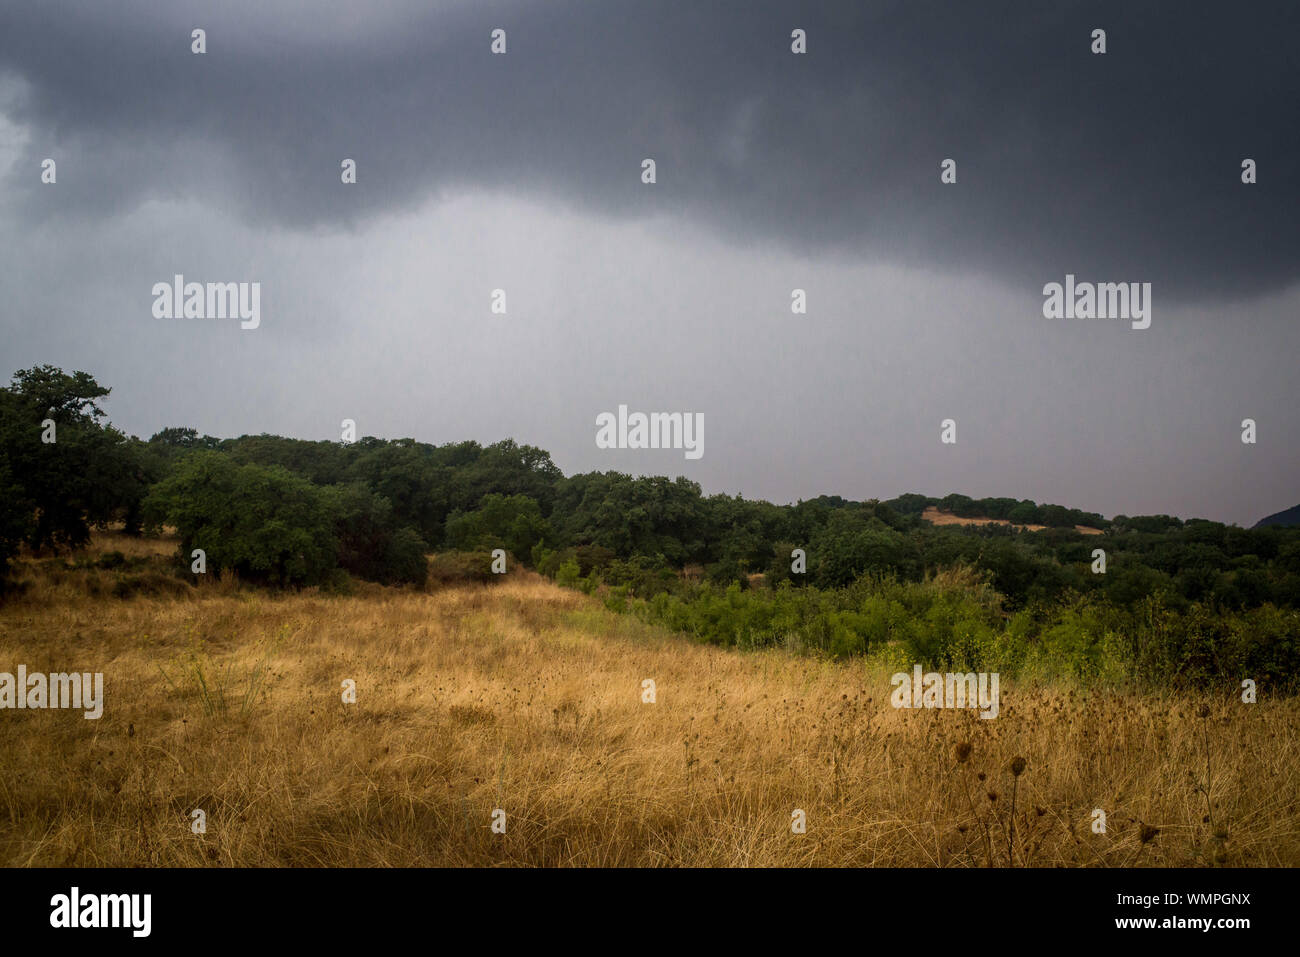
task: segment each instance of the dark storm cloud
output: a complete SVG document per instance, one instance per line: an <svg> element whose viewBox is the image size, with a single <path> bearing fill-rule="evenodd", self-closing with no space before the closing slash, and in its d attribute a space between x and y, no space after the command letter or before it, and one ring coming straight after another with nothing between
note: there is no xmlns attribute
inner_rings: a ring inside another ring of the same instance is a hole
<svg viewBox="0 0 1300 957"><path fill-rule="evenodd" d="M445 189L499 187L620 219L665 211L699 219L732 240L771 242L800 254L849 256L984 273L1029 288L1072 272L1086 279L1152 281L1159 301L1248 297L1285 287L1300 273L1298 83L1295 4L973 3L549 2L361 5L9 4L0 17L0 69L21 78L25 95L10 117L31 132L26 151L2 184L23 217L116 215L151 197L185 197L236 209L245 219L297 228L353 224ZM45 155L60 160L59 196L36 198L38 164ZM490 56L487 34L498 25L508 30L509 54ZM659 184L651 190L638 182L642 157L657 159ZM358 160L359 185L340 190L339 161ZM938 165L947 156L958 161L958 185L941 186ZM1259 162L1259 184L1242 186L1239 163L1247 156ZM208 54L189 53L189 31L207 29ZM808 30L808 54L790 54L793 27ZM1093 27L1107 30L1108 54L1088 50Z"/></svg>

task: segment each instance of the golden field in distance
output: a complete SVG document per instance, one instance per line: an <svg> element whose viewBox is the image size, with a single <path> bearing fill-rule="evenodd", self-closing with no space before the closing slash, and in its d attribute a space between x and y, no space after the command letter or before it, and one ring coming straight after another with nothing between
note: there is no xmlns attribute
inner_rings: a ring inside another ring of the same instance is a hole
<svg viewBox="0 0 1300 957"><path fill-rule="evenodd" d="M893 709L889 674L773 649L744 653L704 646L604 608L599 601L522 571L499 583L421 591L358 585L354 594L274 593L213 580L193 589L161 572L176 543L103 534L76 555L26 560L17 576L26 586L0 606L0 670L104 672L104 717L86 721L80 711L0 711L0 862L7 866L961 866L1296 866L1300 858L1300 701L1147 696L1001 683L1001 716L980 721L975 711ZM121 587L123 572L82 561L113 551L140 562L155 585ZM356 704L342 703L344 680L356 681ZM195 809L206 814L206 834L190 831ZM656 703L642 703L643 680L655 681ZM494 810L505 811L506 833L492 832ZM791 833L794 811L806 816L806 833ZM1098 807L1107 815L1104 835L1091 827Z"/></svg>

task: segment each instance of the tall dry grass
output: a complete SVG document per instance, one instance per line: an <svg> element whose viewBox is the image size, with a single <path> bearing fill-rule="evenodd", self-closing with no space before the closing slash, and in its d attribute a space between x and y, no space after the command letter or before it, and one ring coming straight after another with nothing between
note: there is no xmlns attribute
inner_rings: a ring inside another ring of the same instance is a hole
<svg viewBox="0 0 1300 957"><path fill-rule="evenodd" d="M741 653L704 647L606 611L591 599L522 573L502 583L425 593L367 586L351 597L269 593L217 583L180 593L112 597L111 571L46 561L26 566L27 589L0 609L0 671L104 671L107 706L98 722L67 711L0 711L0 862L9 865L509 865L928 866L1295 865L1300 863L1299 705L1295 699L1245 704L1183 697L1144 697L1003 685L1000 718L980 721L972 711L893 710L887 674L780 652ZM192 810L206 812L207 834L191 833ZM343 680L356 680L357 704L341 702ZM642 680L656 682L657 703L642 704ZM1106 834L1091 830L1093 808L1107 813ZM790 832L795 809L806 812L807 833ZM490 830L497 807L507 812L505 834ZM173 543L132 546L168 555Z"/></svg>

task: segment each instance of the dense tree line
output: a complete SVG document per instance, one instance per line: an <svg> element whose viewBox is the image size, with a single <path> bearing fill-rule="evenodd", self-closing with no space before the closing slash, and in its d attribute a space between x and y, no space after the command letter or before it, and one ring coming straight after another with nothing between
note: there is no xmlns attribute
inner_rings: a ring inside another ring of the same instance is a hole
<svg viewBox="0 0 1300 957"><path fill-rule="evenodd" d="M842 588L868 574L917 583L940 569L962 566L976 570L1013 610L1081 595L1128 607L1156 595L1176 609L1194 603L1231 609L1300 606L1300 528L1245 528L1165 516L1103 516L1026 500L909 494L884 502L825 496L784 506L703 491L686 478L642 477L609 471L564 476L543 450L508 440L485 446L470 441L441 445L367 437L350 444L259 435L220 440L183 427L168 428L141 442L108 425L99 403L109 392L91 377L47 367L19 371L0 393L0 564L24 545L36 550L79 546L92 526L121 521L133 533L172 526L183 540L177 562L187 568L194 548L205 550L209 571L233 570L246 579L280 585L327 583L340 572L387 583L423 581L425 552L507 550L515 561L585 579L594 573L642 594L671 593L700 578L719 584ZM1004 519L1012 525L935 526L920 517L931 506L962 516ZM1096 547L1106 551L1106 574L1091 571ZM806 553L806 572L792 570L794 549ZM1082 535L1076 524L1102 529L1103 535ZM1047 525L1034 533L1013 525Z"/></svg>

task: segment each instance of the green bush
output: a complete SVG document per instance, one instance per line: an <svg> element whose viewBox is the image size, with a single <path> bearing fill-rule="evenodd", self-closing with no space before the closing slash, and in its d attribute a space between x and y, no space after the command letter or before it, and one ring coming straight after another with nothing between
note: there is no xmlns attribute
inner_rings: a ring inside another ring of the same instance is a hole
<svg viewBox="0 0 1300 957"><path fill-rule="evenodd" d="M426 544L413 528L396 528L391 502L358 483L348 485L338 485L325 489L334 519L334 531L338 544L338 565L349 573L363 579L384 584L410 583L422 585L427 577Z"/></svg>
<svg viewBox="0 0 1300 957"><path fill-rule="evenodd" d="M326 492L280 467L239 466L220 453L197 450L179 461L170 475L154 487L145 503L145 513L152 523L175 525L181 536L180 559L188 566L192 549L205 550L208 574L231 568L244 580L277 585L319 584L336 564L337 546Z"/></svg>
<svg viewBox="0 0 1300 957"><path fill-rule="evenodd" d="M422 585L426 582L428 575L427 545L412 528L401 528L392 533L387 544L381 569L381 576L375 580L387 584L402 583Z"/></svg>
<svg viewBox="0 0 1300 957"><path fill-rule="evenodd" d="M549 524L542 516L538 502L525 495L503 495L494 493L484 496L475 510L466 512L458 511L451 513L446 524L446 541L452 549L466 550L503 548L512 555L532 555L533 549L553 541L555 535Z"/></svg>
<svg viewBox="0 0 1300 957"><path fill-rule="evenodd" d="M565 587L576 588L581 580L580 567L575 559L570 558L559 565L555 573L555 579L558 584Z"/></svg>

